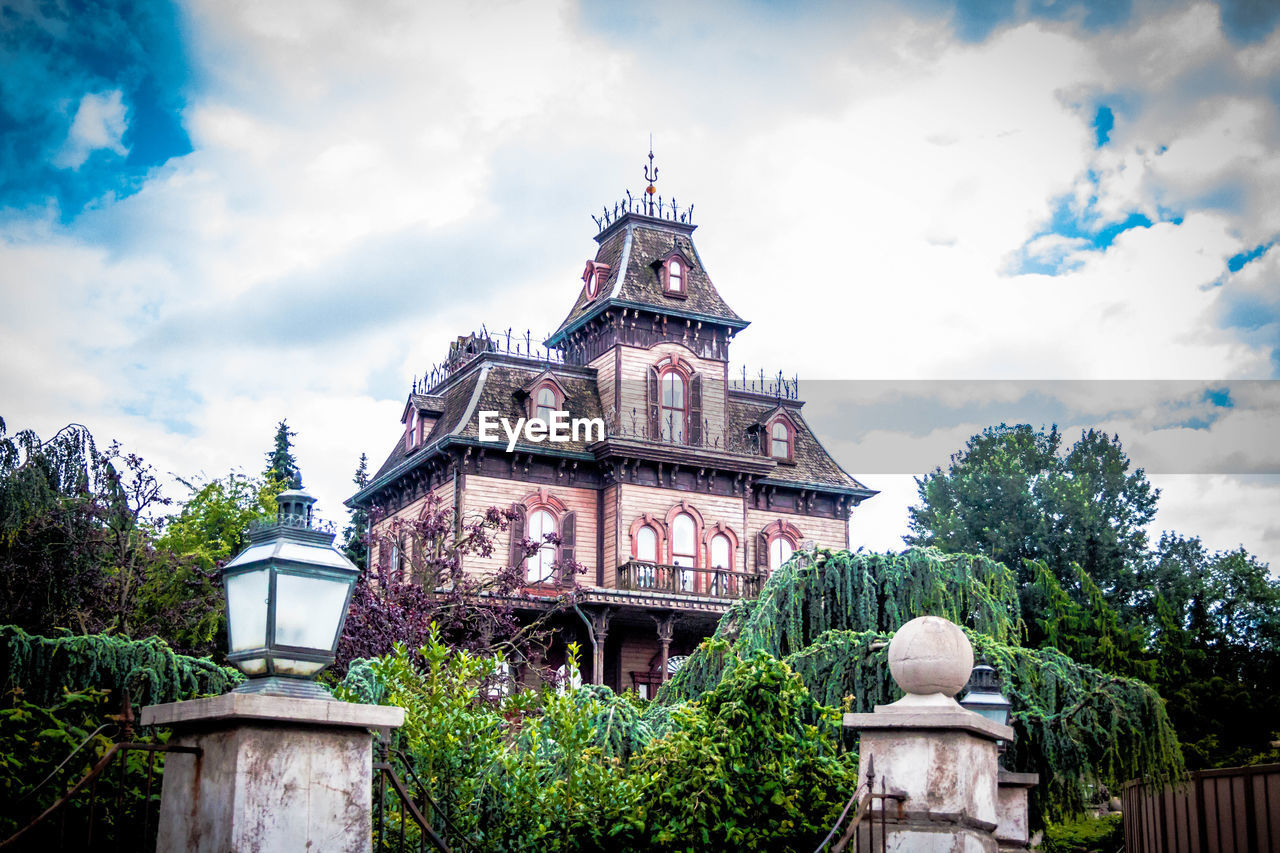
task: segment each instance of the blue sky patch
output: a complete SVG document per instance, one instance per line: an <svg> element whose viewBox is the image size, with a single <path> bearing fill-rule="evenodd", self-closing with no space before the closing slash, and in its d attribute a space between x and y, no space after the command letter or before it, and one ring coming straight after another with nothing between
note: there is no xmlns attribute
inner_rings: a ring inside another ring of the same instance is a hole
<svg viewBox="0 0 1280 853"><path fill-rule="evenodd" d="M192 149L180 119L190 75L177 9L162 0L119 0L105 5L84 0L0 7L0 106L0 208L44 207L51 199L56 202L64 221L69 221L94 200L110 193L120 197L136 192L149 170Z"/></svg>
<svg viewBox="0 0 1280 853"><path fill-rule="evenodd" d="M1096 138L1096 145L1099 149L1109 142L1110 134L1114 127L1115 121L1113 111L1108 107L1103 105L1098 107L1093 124Z"/></svg>
<svg viewBox="0 0 1280 853"><path fill-rule="evenodd" d="M1235 273L1239 271L1250 262L1260 257L1265 254L1272 244L1269 243L1265 244L1261 244L1249 251L1240 253L1231 257L1228 261L1227 265L1230 272Z"/></svg>

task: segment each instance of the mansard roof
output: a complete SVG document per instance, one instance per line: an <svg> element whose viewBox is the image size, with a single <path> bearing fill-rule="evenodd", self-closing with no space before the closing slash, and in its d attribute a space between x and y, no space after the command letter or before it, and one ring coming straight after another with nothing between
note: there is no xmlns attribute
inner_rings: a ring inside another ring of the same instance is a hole
<svg viewBox="0 0 1280 853"><path fill-rule="evenodd" d="M548 346L558 346L568 333L611 306L648 308L672 315L741 329L749 325L731 309L715 288L691 239L695 225L631 212L625 212L595 238L600 245L594 261L610 266L609 277L595 299L588 299L586 287L582 288L572 309L556 331L546 342ZM675 251L679 251L689 263L684 297L678 298L665 294L660 271L661 262Z"/></svg>
<svg viewBox="0 0 1280 853"><path fill-rule="evenodd" d="M479 411L493 411L513 424L527 415L526 398L531 383L550 374L565 393L564 408L575 418L605 418L594 370L508 357L498 353L484 353L424 400L441 402L443 411L420 446L407 450L403 437L398 438L385 461L370 480L370 484L347 503L355 505L416 467L419 461L435 455L448 438L474 444L479 439ZM877 494L846 472L823 446L804 419L799 401L780 399L774 396L728 389L725 427L738 438L745 438L782 410L795 427L793 457L790 463L775 463L763 478L763 483L846 493L860 499ZM517 445L521 451L585 458L592 456L588 441L530 445L522 440ZM766 456L761 462L774 462Z"/></svg>
<svg viewBox="0 0 1280 853"><path fill-rule="evenodd" d="M749 430L758 428L769 420L777 410L782 409L795 427L793 464L779 464L764 479L773 482L853 490L866 498L877 493L859 482L840 466L818 439L803 417L799 403L780 402L766 396L729 390L727 401L727 418L731 429Z"/></svg>

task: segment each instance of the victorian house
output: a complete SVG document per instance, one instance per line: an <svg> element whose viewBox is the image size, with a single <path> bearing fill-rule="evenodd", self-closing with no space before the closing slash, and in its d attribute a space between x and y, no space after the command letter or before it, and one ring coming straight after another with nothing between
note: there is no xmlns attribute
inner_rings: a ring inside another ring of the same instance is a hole
<svg viewBox="0 0 1280 853"><path fill-rule="evenodd" d="M422 511L428 492L467 515L495 506L517 508L512 541L558 533L560 545L546 545L523 565L531 609L575 583L580 589L576 608L560 616L561 638L581 641L585 679L648 696L705 636L737 598L757 595L766 576L802 547L848 548L850 515L855 506L875 493L842 469L812 432L802 413L797 381L734 378L730 366L730 343L748 326L716 289L693 241L692 211L656 197L652 181L639 199L628 198L598 219L597 250L584 266L577 296L561 325L545 342L484 332L459 338L449 345L448 359L415 384L403 408L403 434L371 481L347 503L381 510L381 526ZM498 441L482 440L480 413L494 413L514 424L521 418L550 418L555 411L603 421L604 431L581 431L566 442L518 440L510 451L503 430ZM504 548L466 568L480 573L510 563L512 552ZM565 578L559 569L570 562L585 565L587 573ZM769 329L767 333L783 339L795 330Z"/></svg>

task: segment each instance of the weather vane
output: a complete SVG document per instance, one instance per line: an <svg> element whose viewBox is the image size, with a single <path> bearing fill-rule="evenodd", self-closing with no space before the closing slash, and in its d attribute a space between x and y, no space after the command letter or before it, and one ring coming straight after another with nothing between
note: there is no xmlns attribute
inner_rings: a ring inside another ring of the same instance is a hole
<svg viewBox="0 0 1280 853"><path fill-rule="evenodd" d="M649 199L649 215L653 216L653 197L656 191L654 184L658 177L658 169L654 164L654 157L652 141L652 134L650 134L650 150L648 155L649 165L645 167L644 172L645 179L649 182L645 191Z"/></svg>

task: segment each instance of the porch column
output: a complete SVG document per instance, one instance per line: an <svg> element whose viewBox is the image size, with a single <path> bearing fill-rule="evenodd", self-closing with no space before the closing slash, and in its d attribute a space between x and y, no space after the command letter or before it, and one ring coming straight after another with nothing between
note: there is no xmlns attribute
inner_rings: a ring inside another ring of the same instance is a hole
<svg viewBox="0 0 1280 853"><path fill-rule="evenodd" d="M660 617L656 615L652 616L657 624L657 633L660 645L659 664L659 677L660 685L666 683L668 676L668 665L669 649L672 638L675 619L675 613L668 613Z"/></svg>
<svg viewBox="0 0 1280 853"><path fill-rule="evenodd" d="M609 624L613 613L613 609L605 607L598 611L588 611L590 626L594 638L593 651L592 684L603 685L603 675L605 655L605 644L607 637Z"/></svg>

